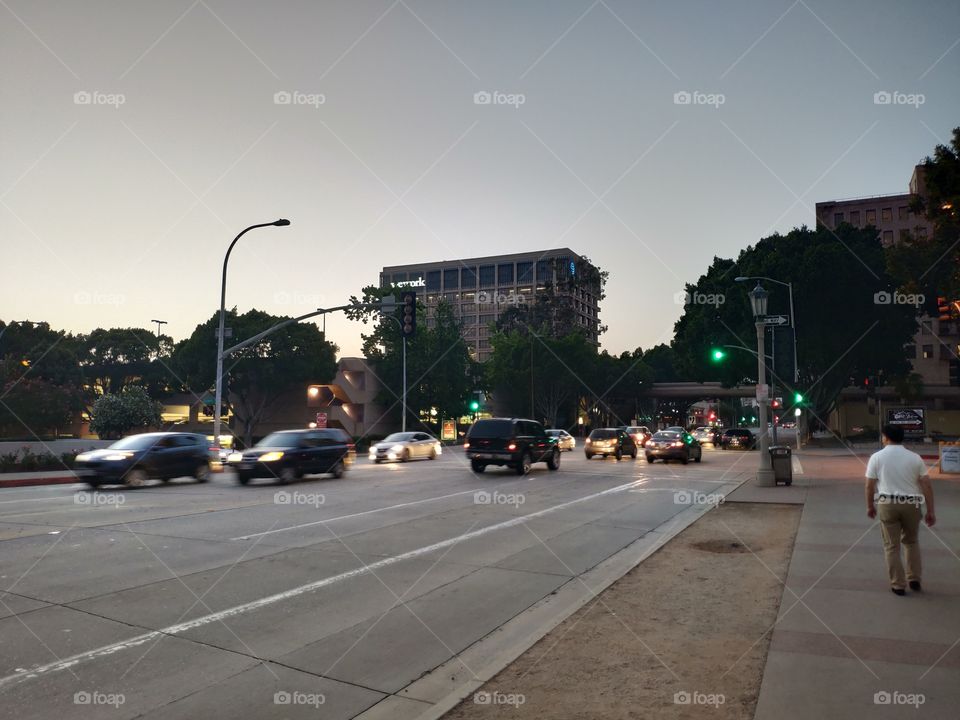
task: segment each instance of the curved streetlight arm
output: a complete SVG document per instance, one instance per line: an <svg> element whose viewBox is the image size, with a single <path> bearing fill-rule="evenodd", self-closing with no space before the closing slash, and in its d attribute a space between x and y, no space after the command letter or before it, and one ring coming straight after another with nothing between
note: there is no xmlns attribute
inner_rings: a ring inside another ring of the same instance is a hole
<svg viewBox="0 0 960 720"><path fill-rule="evenodd" d="M736 283L753 280L763 280L788 287L790 322L793 329L794 335L794 382L796 382L799 370L797 362L796 333L796 327L794 307L794 302L791 282L786 282L764 276L739 276L734 279Z"/></svg>

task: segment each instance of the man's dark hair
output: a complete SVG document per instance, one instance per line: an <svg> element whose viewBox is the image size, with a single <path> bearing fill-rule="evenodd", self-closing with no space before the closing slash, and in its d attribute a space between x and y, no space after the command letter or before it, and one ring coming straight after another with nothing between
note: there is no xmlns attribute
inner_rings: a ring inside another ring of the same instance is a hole
<svg viewBox="0 0 960 720"><path fill-rule="evenodd" d="M891 443L900 444L904 441L904 429L900 426L889 424L885 424L882 429L882 433Z"/></svg>

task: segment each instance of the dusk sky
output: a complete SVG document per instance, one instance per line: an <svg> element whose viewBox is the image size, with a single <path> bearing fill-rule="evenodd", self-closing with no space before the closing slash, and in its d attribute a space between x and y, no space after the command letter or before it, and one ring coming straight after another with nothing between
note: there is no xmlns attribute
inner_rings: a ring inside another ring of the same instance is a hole
<svg viewBox="0 0 960 720"><path fill-rule="evenodd" d="M614 353L669 341L682 308L673 297L702 274L716 255L730 257L767 234L814 222L815 201L905 191L913 167L960 122L960 3L949 0L908 3L883 0L703 2L351 0L340 2L67 2L0 0L0 157L0 320L39 320L75 332L169 321L164 331L181 340L217 309L222 255L235 234L249 224L289 217L291 227L254 230L233 251L226 304L292 315L343 303L389 265L565 247L586 255L611 274L601 312L602 346ZM328 336L347 355L359 354L361 325L333 315L327 322ZM475 104L475 93L501 93L502 104ZM901 103L876 104L875 92L900 93ZM682 92L698 93L689 105L674 100Z"/></svg>

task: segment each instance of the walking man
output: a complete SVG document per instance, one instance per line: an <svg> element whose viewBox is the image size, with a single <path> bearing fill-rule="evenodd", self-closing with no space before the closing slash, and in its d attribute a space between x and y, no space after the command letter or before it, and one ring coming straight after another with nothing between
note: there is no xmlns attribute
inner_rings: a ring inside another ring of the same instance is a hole
<svg viewBox="0 0 960 720"><path fill-rule="evenodd" d="M927 468L921 457L903 446L904 432L902 427L886 424L882 430L883 449L870 456L866 472L865 495L868 517L872 519L879 516L889 579L893 593L903 597L908 582L911 590L920 592L922 568L918 537L919 524L922 517L930 528L936 523L933 491ZM907 565L905 574L900 551L901 543L904 547ZM925 517L920 509L925 504Z"/></svg>

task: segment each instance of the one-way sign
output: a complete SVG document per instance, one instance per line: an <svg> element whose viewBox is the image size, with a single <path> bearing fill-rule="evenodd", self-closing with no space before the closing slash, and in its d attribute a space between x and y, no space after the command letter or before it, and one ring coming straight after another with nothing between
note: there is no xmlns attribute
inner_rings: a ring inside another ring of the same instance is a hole
<svg viewBox="0 0 960 720"><path fill-rule="evenodd" d="M769 316L762 318L762 323L766 325L782 325L788 322L788 318L781 315L775 316Z"/></svg>

